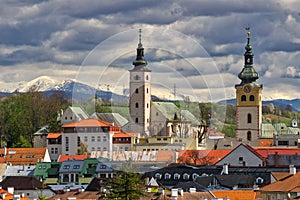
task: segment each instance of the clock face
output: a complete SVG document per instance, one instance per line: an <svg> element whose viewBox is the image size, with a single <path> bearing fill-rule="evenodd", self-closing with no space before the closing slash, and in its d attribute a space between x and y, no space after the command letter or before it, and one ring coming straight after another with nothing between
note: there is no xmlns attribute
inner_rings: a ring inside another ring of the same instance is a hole
<svg viewBox="0 0 300 200"><path fill-rule="evenodd" d="M249 85L245 85L243 89L245 90L243 91L247 93L251 92L251 86Z"/></svg>

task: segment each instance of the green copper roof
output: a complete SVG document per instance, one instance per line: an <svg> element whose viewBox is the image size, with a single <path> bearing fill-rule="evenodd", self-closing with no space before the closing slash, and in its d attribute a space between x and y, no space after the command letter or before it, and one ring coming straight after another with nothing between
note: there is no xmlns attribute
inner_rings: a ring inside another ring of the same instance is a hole
<svg viewBox="0 0 300 200"><path fill-rule="evenodd" d="M246 52L244 54L245 61L244 62L244 67L238 76L241 81L241 85L253 83L259 78L259 74L256 71L253 66L253 58L254 56L252 52L252 47L250 43L250 32L246 33L248 34L247 43L245 47ZM246 29L249 30L249 28Z"/></svg>

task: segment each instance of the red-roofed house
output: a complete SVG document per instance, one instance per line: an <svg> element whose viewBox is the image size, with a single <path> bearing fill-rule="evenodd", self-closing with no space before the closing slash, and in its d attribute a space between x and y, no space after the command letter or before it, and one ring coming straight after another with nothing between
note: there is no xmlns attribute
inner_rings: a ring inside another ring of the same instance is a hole
<svg viewBox="0 0 300 200"><path fill-rule="evenodd" d="M7 163L13 165L35 165L36 163L41 161L46 162L51 162L50 156L47 148L1 148L0 151L0 163Z"/></svg>
<svg viewBox="0 0 300 200"><path fill-rule="evenodd" d="M50 155L51 161L57 161L59 156L60 155L62 151L62 147L61 143L62 139L61 133L48 133L47 138L47 147Z"/></svg>
<svg viewBox="0 0 300 200"><path fill-rule="evenodd" d="M97 150L98 151L112 151L113 147L112 142L113 134L120 132L120 128L107 122L97 119L86 119L76 122L66 124L62 126L62 154L66 154L73 155L77 154L78 148L80 147L80 143L83 143L87 145L87 150L90 152Z"/></svg>
<svg viewBox="0 0 300 200"><path fill-rule="evenodd" d="M60 155L57 161L60 162L62 162L68 160L84 160L90 157L91 156L86 154L84 155Z"/></svg>
<svg viewBox="0 0 300 200"><path fill-rule="evenodd" d="M130 151L131 149L131 143L132 135L128 133L120 132L119 133L115 133L113 136L113 150L116 151Z"/></svg>

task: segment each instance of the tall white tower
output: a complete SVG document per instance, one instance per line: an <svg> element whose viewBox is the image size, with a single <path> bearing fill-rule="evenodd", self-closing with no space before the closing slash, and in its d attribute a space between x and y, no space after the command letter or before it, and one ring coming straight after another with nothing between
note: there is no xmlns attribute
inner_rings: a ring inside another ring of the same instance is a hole
<svg viewBox="0 0 300 200"><path fill-rule="evenodd" d="M252 47L250 44L250 35L249 28L247 28L248 32L248 36L247 43L245 47L246 53L245 51L244 56L245 62L244 67L238 76L241 80L240 84L235 85L236 93L236 138L243 142L257 142L260 136L262 119L262 92L263 86L255 81L259 78L259 74L255 70L253 66L253 58Z"/></svg>
<svg viewBox="0 0 300 200"><path fill-rule="evenodd" d="M143 46L141 42L141 28L139 31L139 40L136 59L133 61L134 69L129 70L130 74L130 99L129 103L131 120L131 130L139 133L143 136L149 136L150 123L150 119L151 85L151 71L147 67L147 62L144 58L144 50Z"/></svg>

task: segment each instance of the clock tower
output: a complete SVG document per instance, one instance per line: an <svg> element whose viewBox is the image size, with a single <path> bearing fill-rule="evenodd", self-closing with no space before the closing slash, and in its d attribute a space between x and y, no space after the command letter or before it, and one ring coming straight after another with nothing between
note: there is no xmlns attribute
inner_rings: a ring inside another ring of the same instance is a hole
<svg viewBox="0 0 300 200"><path fill-rule="evenodd" d="M151 71L147 67L147 62L144 57L144 50L143 46L141 42L141 28L139 31L139 42L137 50L137 54L136 58L133 62L134 68L129 70L130 74L130 94L129 107L131 120L130 121L130 127L131 131L138 132L143 136L149 136L150 120L150 112L151 90Z"/></svg>
<svg viewBox="0 0 300 200"><path fill-rule="evenodd" d="M240 84L235 85L236 93L236 137L238 141L245 142L257 142L260 135L261 130L262 116L262 91L263 87L262 84L259 84L255 81L259 78L259 74L255 70L253 66L253 58L252 47L250 44L250 28L245 28L248 30L248 34L247 43L245 47L246 52L244 54L244 66L242 70L237 77L242 80Z"/></svg>

